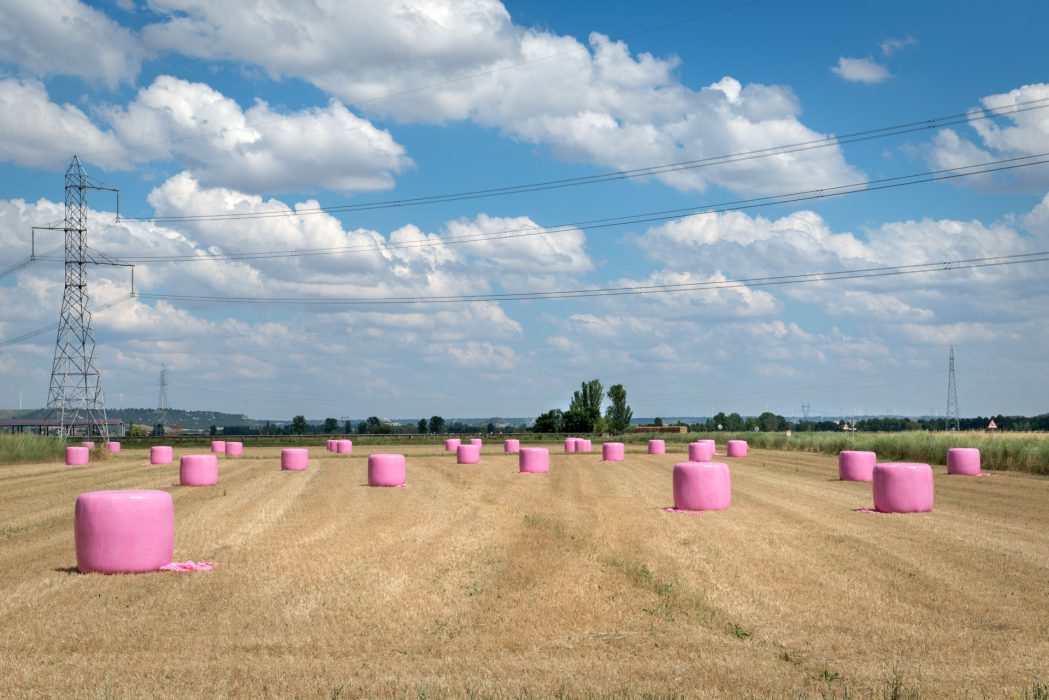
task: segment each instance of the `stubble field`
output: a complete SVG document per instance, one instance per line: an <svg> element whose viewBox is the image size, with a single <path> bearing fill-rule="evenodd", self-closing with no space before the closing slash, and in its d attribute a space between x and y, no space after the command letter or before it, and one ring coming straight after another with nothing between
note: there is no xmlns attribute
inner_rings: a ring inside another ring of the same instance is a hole
<svg viewBox="0 0 1049 700"><path fill-rule="evenodd" d="M518 474L517 458L487 444L480 465L459 465L438 447L402 447L408 461L408 488L366 488L366 447L349 458L313 447L307 472L280 472L278 448L249 448L244 459L222 459L217 487L178 488L178 464L149 466L145 450L132 450L84 469L52 464L0 466L0 697L490 697L786 697L1025 697L1049 689L1049 479L1006 472L985 478L949 477L937 468L934 513L887 516L856 511L871 506L870 484L839 482L833 456L754 450L746 459L728 459L733 479L732 509L695 516L661 511L671 504L671 468L685 453L651 457L632 445L624 463L601 463L600 454L562 455L552 449L549 475ZM173 492L176 515L175 559L217 562L211 572L105 576L77 574L72 536L73 502L81 491L155 487Z"/></svg>

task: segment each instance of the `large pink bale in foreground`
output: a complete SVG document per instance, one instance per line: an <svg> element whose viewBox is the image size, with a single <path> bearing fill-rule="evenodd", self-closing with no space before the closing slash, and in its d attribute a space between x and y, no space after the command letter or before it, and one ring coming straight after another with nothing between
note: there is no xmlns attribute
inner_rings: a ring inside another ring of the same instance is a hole
<svg viewBox="0 0 1049 700"><path fill-rule="evenodd" d="M187 486L210 486L218 483L218 465L216 455L212 454L204 455L186 455L180 458L180 484Z"/></svg>
<svg viewBox="0 0 1049 700"><path fill-rule="evenodd" d="M121 443L117 441L108 441L106 444L106 448L108 452L116 454L121 452Z"/></svg>
<svg viewBox="0 0 1049 700"><path fill-rule="evenodd" d="M347 439L340 439L335 441L334 451L339 454L352 454L353 444L351 440Z"/></svg>
<svg viewBox="0 0 1049 700"><path fill-rule="evenodd" d="M665 441L661 439L653 439L648 441L648 454L655 455L664 455L666 452Z"/></svg>
<svg viewBox="0 0 1049 700"><path fill-rule="evenodd" d="M243 443L238 441L227 441L225 444L225 453L227 457L238 457L243 455Z"/></svg>
<svg viewBox="0 0 1049 700"><path fill-rule="evenodd" d="M480 462L480 446L473 444L460 444L457 448L457 464L476 464Z"/></svg>
<svg viewBox="0 0 1049 700"><path fill-rule="evenodd" d="M549 471L549 452L548 448L530 448L526 447L519 450L519 471L525 473L544 473Z"/></svg>
<svg viewBox="0 0 1049 700"><path fill-rule="evenodd" d="M211 443L211 453L225 453L225 441L213 440Z"/></svg>
<svg viewBox="0 0 1049 700"><path fill-rule="evenodd" d="M302 471L307 469L309 458L308 448L283 448L281 451L281 469L285 470Z"/></svg>
<svg viewBox="0 0 1049 700"><path fill-rule="evenodd" d="M480 438L470 438L469 444L475 446L480 450L483 446L483 440Z"/></svg>
<svg viewBox="0 0 1049 700"><path fill-rule="evenodd" d="M574 437L570 437L565 439L564 444L564 453L575 453L577 450L577 444L579 439Z"/></svg>
<svg viewBox="0 0 1049 700"><path fill-rule="evenodd" d="M712 441L705 440L688 443L688 462L708 462L712 460L714 453L714 447L711 443Z"/></svg>
<svg viewBox="0 0 1049 700"><path fill-rule="evenodd" d="M394 487L404 485L406 481L406 474L405 457L401 454L373 454L368 456L368 486Z"/></svg>
<svg viewBox="0 0 1049 700"><path fill-rule="evenodd" d="M81 493L76 500L74 519L74 535L78 570L82 573L134 573L154 571L172 561L174 542L174 523L173 500L169 493L157 490L121 490Z"/></svg>
<svg viewBox="0 0 1049 700"><path fill-rule="evenodd" d="M518 439L505 439L504 442L504 452L511 454L518 453L520 449L520 443Z"/></svg>
<svg viewBox="0 0 1049 700"><path fill-rule="evenodd" d="M67 446L65 453L65 464L69 466L83 466L89 464L90 456L90 451L87 447L79 446Z"/></svg>
<svg viewBox="0 0 1049 700"><path fill-rule="evenodd" d="M981 464L981 456L978 448L949 448L947 454L947 474L977 476L980 474Z"/></svg>
<svg viewBox="0 0 1049 700"><path fill-rule="evenodd" d="M164 465L171 464L173 460L173 448L170 446L152 446L150 449L150 463L154 465Z"/></svg>
<svg viewBox="0 0 1049 700"><path fill-rule="evenodd" d="M445 440L445 451L452 452L456 451L461 442L460 438L450 438Z"/></svg>
<svg viewBox="0 0 1049 700"><path fill-rule="evenodd" d="M746 457L749 451L749 446L747 442L743 440L729 440L727 443L726 454L730 457Z"/></svg>
<svg viewBox="0 0 1049 700"><path fill-rule="evenodd" d="M625 457L625 447L623 443L615 442L605 442L602 447L602 457L603 461L623 461Z"/></svg>
<svg viewBox="0 0 1049 700"><path fill-rule="evenodd" d="M873 470L872 487L875 510L880 512L895 513L927 512L932 510L934 493L933 473L929 465L920 463L877 463Z"/></svg>
<svg viewBox="0 0 1049 700"><path fill-rule="evenodd" d="M731 504L731 482L728 464L708 461L702 462L689 461L676 464L673 470L673 491L675 508L679 510L726 510Z"/></svg>
<svg viewBox="0 0 1049 700"><path fill-rule="evenodd" d="M868 482L872 480L873 470L877 460L876 452L843 450L839 454L839 479L843 481L857 481Z"/></svg>

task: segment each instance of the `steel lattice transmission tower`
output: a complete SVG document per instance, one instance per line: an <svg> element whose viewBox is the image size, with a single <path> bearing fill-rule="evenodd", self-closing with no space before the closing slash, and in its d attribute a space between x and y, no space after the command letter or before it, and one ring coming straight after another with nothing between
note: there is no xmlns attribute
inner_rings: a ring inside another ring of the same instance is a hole
<svg viewBox="0 0 1049 700"><path fill-rule="evenodd" d="M96 365L94 336L91 326L91 313L88 307L88 294L86 266L90 264L129 265L88 248L86 240L87 190L116 190L95 181L87 176L78 158L74 156L65 174L65 210L63 224L33 227L37 229L62 230L65 236L64 290L47 404L49 418L58 418L62 436L72 434L78 425L84 425L88 435L96 434L107 441L109 436L99 372Z"/></svg>
<svg viewBox="0 0 1049 700"><path fill-rule="evenodd" d="M167 412L170 408L167 391L168 386L167 379L166 365L162 364L159 380L159 389L158 404L156 422L157 426L162 426L166 425L167 419Z"/></svg>
<svg viewBox="0 0 1049 700"><path fill-rule="evenodd" d="M950 345L948 380L946 413L945 414L946 430L960 430L960 417L956 387L955 364L955 359L953 345Z"/></svg>

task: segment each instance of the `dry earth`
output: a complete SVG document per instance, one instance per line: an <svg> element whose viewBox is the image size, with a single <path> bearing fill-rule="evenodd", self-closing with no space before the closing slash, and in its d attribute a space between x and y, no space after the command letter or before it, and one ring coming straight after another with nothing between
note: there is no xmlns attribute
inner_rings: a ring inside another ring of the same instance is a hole
<svg viewBox="0 0 1049 700"><path fill-rule="evenodd" d="M149 466L141 449L86 468L43 465L0 466L0 696L5 697L430 697L491 696L740 697L1024 697L1049 685L1049 480L1017 473L978 478L936 476L936 508L932 514L884 515L855 512L871 505L869 484L837 482L833 457L754 450L747 459L732 459L733 508L697 516L662 512L671 502L670 469L682 455L646 456L633 447L623 464L600 463L600 455L553 455L550 475L519 475L515 458L487 445L482 465L461 466L436 447L408 447L409 488L366 488L366 453L336 457L315 446L308 472L280 472L276 448L250 448L246 458L222 460L217 488L176 487L178 467ZM153 487L173 492L176 511L176 560L216 561L212 572L106 576L76 574L72 532L73 501L80 491Z"/></svg>

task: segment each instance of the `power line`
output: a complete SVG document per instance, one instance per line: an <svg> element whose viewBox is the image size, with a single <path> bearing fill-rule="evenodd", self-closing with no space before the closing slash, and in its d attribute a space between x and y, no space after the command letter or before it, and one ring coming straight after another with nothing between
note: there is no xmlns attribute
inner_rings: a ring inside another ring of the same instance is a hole
<svg viewBox="0 0 1049 700"><path fill-rule="evenodd" d="M168 262L200 262L218 260L245 260L302 257L367 252L491 241L560 233L576 230L592 230L636 224L648 224L689 215L708 214L747 210L866 192L872 192L912 185L999 172L1049 163L1049 152L976 164L890 177L810 190L705 205L558 224L549 227L533 226L508 229L487 233L437 237L416 241L374 243L322 248L267 251L252 253L195 253L191 255L144 256L123 258L129 263Z"/></svg>
<svg viewBox="0 0 1049 700"><path fill-rule="evenodd" d="M1034 253L871 268L742 279L673 284L645 285L552 291L463 295L367 298L350 298L230 297L152 293L139 293L143 299L220 303L316 305L389 305L412 304L467 303L486 301L524 301L708 291L746 287L760 287L918 274L1031 263L1049 261L1049 250Z"/></svg>
<svg viewBox="0 0 1049 700"><path fill-rule="evenodd" d="M8 347L45 333L56 330L60 325L56 322L47 326L10 338L0 341L0 348ZM93 314L106 309L111 308L133 297L133 295L129 294L93 307L90 311Z"/></svg>
<svg viewBox="0 0 1049 700"><path fill-rule="evenodd" d="M1019 103L996 110L988 110L977 116L965 113L925 119L887 127L875 128L848 134L747 151L592 175L437 195L321 207L301 208L276 212L216 213L154 217L122 218L126 221L162 223L257 219L366 211L443 203L534 192L633 179L721 165L725 165L839 145L895 136L1041 109L1049 108L1049 97Z"/></svg>

